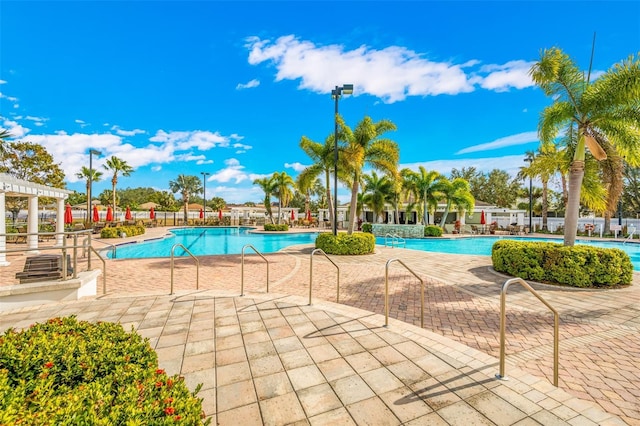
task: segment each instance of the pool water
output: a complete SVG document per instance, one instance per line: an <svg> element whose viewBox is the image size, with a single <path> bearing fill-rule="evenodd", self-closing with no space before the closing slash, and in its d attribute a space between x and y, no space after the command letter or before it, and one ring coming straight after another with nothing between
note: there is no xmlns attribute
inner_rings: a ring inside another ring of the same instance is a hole
<svg viewBox="0 0 640 426"><path fill-rule="evenodd" d="M244 246L250 244L261 253L268 253L275 252L290 245L314 243L318 233L306 233L290 234L276 233L270 234L248 233L254 228L230 227L202 228L179 228L170 230L171 235L165 238L150 240L144 242L118 245L115 258L121 259L128 258L141 258L170 257L172 248L176 244L181 244L189 250L194 256L229 254L241 254ZM176 247L174 256L189 256L182 248ZM246 248L245 253L254 253L252 249ZM113 252L108 252L107 256L114 259Z"/></svg>
<svg viewBox="0 0 640 426"><path fill-rule="evenodd" d="M490 256L492 247L495 242L504 239L514 239L516 238L496 237L472 237L468 238L419 239L406 239L406 243L405 248L409 249L433 252L456 254L481 255ZM634 270L640 270L640 244L636 243L608 242L577 240L575 244L582 244L606 248L617 248L626 252L630 257L633 264ZM563 239L518 237L518 241L547 242L563 243ZM376 244L385 245L385 238L377 237ZM387 245L391 245L391 240L387 238ZM399 246L402 247L402 241Z"/></svg>

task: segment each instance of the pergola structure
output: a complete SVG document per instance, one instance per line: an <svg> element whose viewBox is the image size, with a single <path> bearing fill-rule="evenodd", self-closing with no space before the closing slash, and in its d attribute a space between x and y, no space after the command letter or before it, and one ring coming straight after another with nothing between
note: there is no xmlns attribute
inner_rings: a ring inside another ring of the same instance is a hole
<svg viewBox="0 0 640 426"><path fill-rule="evenodd" d="M28 248L32 250L37 250L38 246L38 226L39 198L44 197L52 198L56 199L57 218L55 232L59 234L56 236L57 244L61 246L63 242L64 222L62 219L64 217L65 201L73 191L46 186L19 179L4 173L0 173L0 265L5 266L9 264L6 259L6 197L28 197L27 233L28 231L27 244Z"/></svg>

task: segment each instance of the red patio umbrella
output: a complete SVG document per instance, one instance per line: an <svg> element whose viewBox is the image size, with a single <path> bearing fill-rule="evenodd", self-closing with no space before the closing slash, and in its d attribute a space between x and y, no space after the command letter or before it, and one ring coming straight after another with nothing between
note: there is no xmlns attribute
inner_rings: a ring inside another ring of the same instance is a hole
<svg viewBox="0 0 640 426"><path fill-rule="evenodd" d="M311 221L312 219L311 215L311 211L309 210L307 210L306 219L307 221Z"/></svg>
<svg viewBox="0 0 640 426"><path fill-rule="evenodd" d="M222 220L223 216L222 210L219 210L219 215L218 213L219 220Z"/></svg>
<svg viewBox="0 0 640 426"><path fill-rule="evenodd" d="M113 211L110 205L107 210L106 217L106 221L113 221Z"/></svg>
<svg viewBox="0 0 640 426"><path fill-rule="evenodd" d="M204 213L202 207L199 212L199 218L202 219L204 218Z"/></svg>
<svg viewBox="0 0 640 426"><path fill-rule="evenodd" d="M486 223L485 213L483 209L481 212L481 216L480 221L481 225L485 225Z"/></svg>
<svg viewBox="0 0 640 426"><path fill-rule="evenodd" d="M72 208L70 204L67 204L65 208L64 217L64 224L71 224L73 221Z"/></svg>
<svg viewBox="0 0 640 426"><path fill-rule="evenodd" d="M152 208L151 206L149 215L150 219L155 219L155 212L153 206Z"/></svg>
<svg viewBox="0 0 640 426"><path fill-rule="evenodd" d="M292 210L291 213L291 219L293 222L296 218L296 215L294 210Z"/></svg>
<svg viewBox="0 0 640 426"><path fill-rule="evenodd" d="M127 206L125 214L125 220L132 220L132 214L129 206Z"/></svg>
<svg viewBox="0 0 640 426"><path fill-rule="evenodd" d="M93 222L98 222L100 221L99 214L97 206L94 206L93 209Z"/></svg>

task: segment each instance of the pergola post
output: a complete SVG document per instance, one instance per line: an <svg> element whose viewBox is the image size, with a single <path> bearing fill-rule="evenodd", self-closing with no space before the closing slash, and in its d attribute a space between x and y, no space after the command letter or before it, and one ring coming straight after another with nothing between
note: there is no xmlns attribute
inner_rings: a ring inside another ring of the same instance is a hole
<svg viewBox="0 0 640 426"><path fill-rule="evenodd" d="M7 266L11 264L6 259L6 252L5 254L6 246L6 218L4 208L1 215L0 213L0 266ZM0 206L4 206L6 199L5 192L0 190Z"/></svg>
<svg viewBox="0 0 640 426"><path fill-rule="evenodd" d="M56 235L56 246L62 246L64 237L63 232L64 234L64 222L65 200L61 198L58 198L57 201L56 225L55 229Z"/></svg>
<svg viewBox="0 0 640 426"><path fill-rule="evenodd" d="M38 213L38 195L33 195L28 197L28 202L27 231L30 235L27 236L28 248L34 250L38 250L38 224L39 220Z"/></svg>

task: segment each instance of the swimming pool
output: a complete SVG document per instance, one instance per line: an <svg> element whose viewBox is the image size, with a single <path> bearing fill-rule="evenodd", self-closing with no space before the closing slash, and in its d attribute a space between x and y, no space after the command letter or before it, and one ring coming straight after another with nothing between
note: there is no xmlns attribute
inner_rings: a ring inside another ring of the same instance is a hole
<svg viewBox="0 0 640 426"><path fill-rule="evenodd" d="M289 234L277 233L270 234L248 233L254 228L232 227L199 228L178 228L170 230L171 235L163 238L136 243L118 245L115 258L119 259L142 258L170 257L172 247L176 244L183 244L194 256L229 254L241 254L244 246L248 244L252 245L261 253L268 253L275 252L290 245L314 243L318 233L293 233ZM174 256L189 256L183 249L177 247L174 252ZM113 252L109 251L106 257L113 258ZM250 249L246 249L245 253L255 253Z"/></svg>
<svg viewBox="0 0 640 426"><path fill-rule="evenodd" d="M480 255L490 256L492 247L495 242L504 239L516 239L517 238L500 237L471 237L467 238L417 239L406 239L406 244L405 248L409 249L434 252L457 254ZM626 244L614 242L605 242L589 240L577 240L575 244L582 244L607 248L617 248L626 252L630 257L633 264L634 270L640 270L640 244L634 243L630 243ZM549 242L562 243L563 239L516 237L521 241L544 242ZM385 245L385 238L376 237L376 244ZM391 241L387 239L387 244L390 245Z"/></svg>

